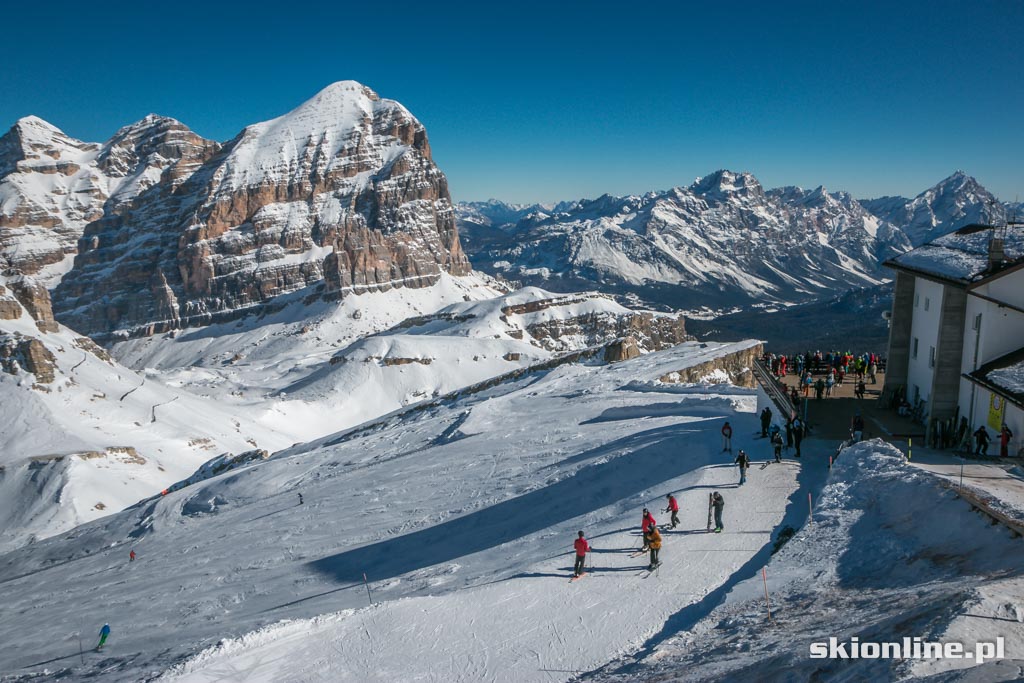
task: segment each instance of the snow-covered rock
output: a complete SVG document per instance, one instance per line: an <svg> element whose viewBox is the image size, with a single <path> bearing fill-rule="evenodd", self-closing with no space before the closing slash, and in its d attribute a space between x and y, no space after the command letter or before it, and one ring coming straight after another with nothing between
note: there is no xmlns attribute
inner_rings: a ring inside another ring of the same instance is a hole
<svg viewBox="0 0 1024 683"><path fill-rule="evenodd" d="M136 196L163 180L165 171L172 177L180 177L195 169L194 160L216 151L220 147L215 143L201 138L173 119L151 115L136 123L121 129L106 144L87 143L71 138L52 125L34 116L22 118L0 139L0 254L8 263L4 267L37 277L48 286L54 286L72 266L80 238L87 224L104 216L118 213Z"/></svg>
<svg viewBox="0 0 1024 683"><path fill-rule="evenodd" d="M79 331L96 336L123 335L140 336L232 318L284 294L311 287L310 295L338 297L397 287L430 287L444 274L466 275L470 266L461 249L446 178L433 162L425 128L402 106L351 80L332 84L288 114L246 128L224 146L198 137L175 120L152 115L121 130L104 144L77 142L35 116L20 120L0 141L0 253L17 272L38 273L54 290L54 306L60 319Z"/></svg>

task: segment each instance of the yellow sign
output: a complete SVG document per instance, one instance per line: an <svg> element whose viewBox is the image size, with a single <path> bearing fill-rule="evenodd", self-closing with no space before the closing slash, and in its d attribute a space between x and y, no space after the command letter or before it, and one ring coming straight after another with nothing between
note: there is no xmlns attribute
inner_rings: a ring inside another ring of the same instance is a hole
<svg viewBox="0 0 1024 683"><path fill-rule="evenodd" d="M991 393L989 410L987 423L989 427L997 431L1001 430L1004 418L1005 406L1005 399L995 393Z"/></svg>

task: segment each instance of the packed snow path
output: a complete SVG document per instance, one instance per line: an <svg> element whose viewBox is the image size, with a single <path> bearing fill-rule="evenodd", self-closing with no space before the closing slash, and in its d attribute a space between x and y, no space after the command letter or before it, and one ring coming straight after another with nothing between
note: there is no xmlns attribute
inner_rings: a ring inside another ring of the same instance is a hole
<svg viewBox="0 0 1024 683"><path fill-rule="evenodd" d="M187 662L173 673L194 680L397 680L563 680L639 646L661 630L667 618L688 605L714 607L703 598L764 561L773 531L787 514L796 525L806 513L806 494L797 485L824 477L823 453L804 470L792 463L752 468L747 485L735 489L737 472L721 449L719 430L725 418L735 427L734 448L747 447L758 464L767 455L768 445L744 437L755 433L755 396L746 389L665 385L656 378L744 345L687 345L612 366L565 366L426 410L412 411L350 436L292 449L254 467L234 471L0 558L0 582L7 600L0 621L0 635L9 646L0 655L0 671L24 677L50 670L58 678L103 674L109 681L149 678L214 644L287 619L317 619L282 625L232 641ZM650 507L661 522L666 492L675 492L682 507L682 527L665 533L664 566L654 576L640 576L646 557L630 557L642 507ZM570 585L571 542L581 527L595 544L593 574ZM726 495L725 534L706 534L708 492L718 488ZM79 633L89 649L96 631L108 620L114 632L103 653L78 654ZM366 572L375 604L370 606L361 573ZM136 548L138 561L128 563L128 549Z"/></svg>

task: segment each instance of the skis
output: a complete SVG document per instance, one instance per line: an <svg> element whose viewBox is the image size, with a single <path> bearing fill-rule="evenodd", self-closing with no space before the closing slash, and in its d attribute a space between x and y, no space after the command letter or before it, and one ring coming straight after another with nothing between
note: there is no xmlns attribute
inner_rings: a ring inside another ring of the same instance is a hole
<svg viewBox="0 0 1024 683"><path fill-rule="evenodd" d="M580 575L570 578L569 582L572 583L582 578L587 575L587 571L580 574Z"/></svg>
<svg viewBox="0 0 1024 683"><path fill-rule="evenodd" d="M641 578L647 578L653 574L656 574L662 563L659 561L653 568L649 568L645 569L637 575Z"/></svg>
<svg viewBox="0 0 1024 683"><path fill-rule="evenodd" d="M634 558L647 554L648 550L642 550L637 552L631 553L628 557L630 558Z"/></svg>
<svg viewBox="0 0 1024 683"><path fill-rule="evenodd" d="M707 522L707 531L710 532L712 528L713 499L713 494L709 493L709 502Z"/></svg>
<svg viewBox="0 0 1024 683"><path fill-rule="evenodd" d="M763 469L767 468L770 463L770 461L766 460L767 461L763 462L760 468L760 470L765 470Z"/></svg>

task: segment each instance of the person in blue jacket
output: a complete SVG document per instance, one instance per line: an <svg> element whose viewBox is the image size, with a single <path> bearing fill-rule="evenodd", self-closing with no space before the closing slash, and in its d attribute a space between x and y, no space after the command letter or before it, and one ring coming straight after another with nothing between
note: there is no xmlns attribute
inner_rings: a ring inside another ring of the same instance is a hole
<svg viewBox="0 0 1024 683"><path fill-rule="evenodd" d="M105 623L100 632L100 639L96 649L99 650L102 648L111 631L109 624Z"/></svg>

